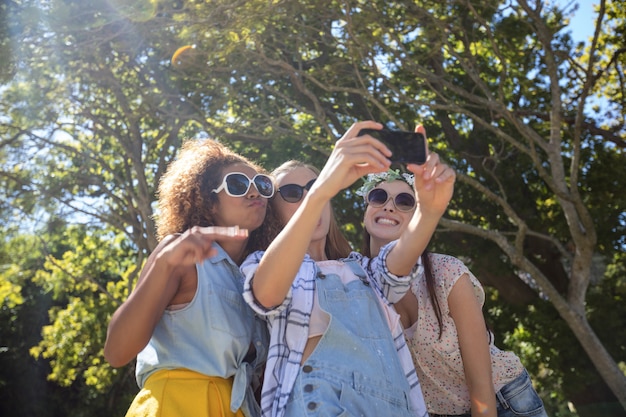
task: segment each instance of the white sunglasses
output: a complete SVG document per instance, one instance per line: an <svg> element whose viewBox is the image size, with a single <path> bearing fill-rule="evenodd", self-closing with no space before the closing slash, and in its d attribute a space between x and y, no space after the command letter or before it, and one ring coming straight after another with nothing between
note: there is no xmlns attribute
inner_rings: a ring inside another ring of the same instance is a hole
<svg viewBox="0 0 626 417"><path fill-rule="evenodd" d="M218 188L212 190L212 192L217 193L223 190L230 196L235 197L241 197L246 195L250 188L252 183L263 198L271 198L274 194L275 190L272 178L264 174L257 174L251 179L243 173L239 172L232 172L225 175L221 184Z"/></svg>

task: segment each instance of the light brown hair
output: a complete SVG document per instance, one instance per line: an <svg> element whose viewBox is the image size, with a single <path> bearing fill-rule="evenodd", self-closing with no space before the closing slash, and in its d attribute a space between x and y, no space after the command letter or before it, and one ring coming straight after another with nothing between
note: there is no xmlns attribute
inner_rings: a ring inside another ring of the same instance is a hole
<svg viewBox="0 0 626 417"><path fill-rule="evenodd" d="M331 215L329 231L326 237L325 249L325 253L328 259L334 260L348 257L352 250L351 246L346 238L343 234L335 218L334 211L331 206ZM284 163L272 171L272 176L277 177L280 175L285 174L299 168L305 168L311 170L317 177L321 171L313 166L297 160L291 160ZM281 198L277 192L274 198Z"/></svg>

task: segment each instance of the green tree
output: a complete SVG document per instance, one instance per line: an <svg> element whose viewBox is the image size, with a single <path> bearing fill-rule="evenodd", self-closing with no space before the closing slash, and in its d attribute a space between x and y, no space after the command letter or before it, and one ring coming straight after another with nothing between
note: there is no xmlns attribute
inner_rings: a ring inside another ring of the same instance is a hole
<svg viewBox="0 0 626 417"><path fill-rule="evenodd" d="M515 349L524 359L554 413L565 400L575 404L580 416L595 415L589 404L619 400L618 416L626 409L626 380L623 369L625 336L614 330L624 327L624 258L619 256L624 247L624 134L624 12L617 1L600 1L594 38L586 44L575 44L567 32L568 11L545 2L396 1L147 1L26 1L11 3L10 34L19 33L24 42L10 42L17 70L0 93L0 176L5 208L25 219L22 224L52 230L51 237L66 245L48 253L20 288L44 289L51 315L33 352L52 366L50 376L62 386L77 384L84 398L100 398L108 388L119 392L129 380L127 369L115 373L102 362L101 349L106 319L132 287L146 255L156 244L153 221L156 183L183 138L213 136L270 168L291 157L322 165L335 140L356 120L375 119L395 128L412 129L417 121L426 124L432 148L457 169L459 179L454 200L433 244L435 248L463 257L491 292L488 311L502 343ZM362 204L350 189L335 201L340 220L358 248ZM28 312L15 310L14 322L24 323ZM172 56L181 46L189 47L172 62Z"/></svg>
<svg viewBox="0 0 626 417"><path fill-rule="evenodd" d="M112 412L122 414L135 390L136 383L131 369L116 370L104 365L102 349L105 341L108 319L115 309L128 295L129 283L137 273L136 256L137 248L123 235L106 230L59 224L61 234L55 232L60 246L53 254L47 251L48 244L44 244L45 256L43 266L37 270L32 282L48 293L54 304L48 309L49 323L42 327L42 340L29 351L34 357L48 360L51 369L48 378L62 387L72 387L81 394L74 401L80 405L81 414L87 416L97 415L91 408L98 410L97 414L108 415Z"/></svg>
<svg viewBox="0 0 626 417"><path fill-rule="evenodd" d="M18 403L20 412L24 416L46 415L43 410L53 402L54 395L46 396L45 392L52 393L56 388L46 382L47 370L43 361L37 361L28 354L28 349L40 339L39 330L45 323L44 317L51 302L40 289L30 281L36 269L40 266L37 248L38 244L35 238L31 237L12 238L4 232L0 252L0 367L3 371L0 375L0 398L2 402L0 409L8 416Z"/></svg>
<svg viewBox="0 0 626 417"><path fill-rule="evenodd" d="M446 246L469 257L481 276L511 301L526 303L543 296L566 323L618 401L626 408L626 378L613 356L623 355L620 347L610 353L590 324L586 298L592 282L603 278L594 271L595 256L606 257L621 249L624 228L623 201L610 186L593 189L591 173L602 165L615 186L621 183L623 163L613 167L610 162L623 159L623 101L613 100L618 112L599 121L588 112L594 91L606 82L621 92L623 51L614 35L615 14L608 18L603 11L607 3L601 1L596 26L596 39L587 46L574 44L565 29L566 12L550 4L519 1L514 3L454 1L443 2L283 2L271 4L248 2L245 7L219 9L211 19L221 25L206 29L201 19L189 23L198 26L188 32L206 34L196 45L196 55L203 55L201 68L191 65L185 68L190 79L215 68L231 67L233 96L232 113L239 116L237 130L253 134L259 130L258 121L266 120L268 138L282 133L281 121L289 125L295 139L314 146L332 140L356 119L377 119L393 127L411 129L417 118L426 123L434 140L431 145L459 170L459 185L448 217L441 222L443 232L450 236ZM594 215L598 208L595 193L613 197L602 209L603 218L616 221L599 246L598 228ZM211 59L222 51L229 53L216 63ZM250 97L251 84L261 90ZM601 34L606 40L599 50ZM610 300L619 309L619 299Z"/></svg>
<svg viewBox="0 0 626 417"><path fill-rule="evenodd" d="M124 283L119 276L117 287L109 283L118 292L94 291L98 284L113 281L112 275L125 263L132 262L133 256L115 246L115 240L103 233L96 233L92 236L81 227L68 227L64 222L56 221L36 235L7 235L0 250L1 265L0 282L1 317L0 336L1 343L0 358L3 371L0 376L1 398L0 412L4 415L18 415L27 417L68 416L100 416L122 414L136 385L132 374L102 366L102 346L106 331L107 315L123 297ZM73 255L77 257L71 264L65 263ZM98 241L104 234L106 241ZM67 265L67 271L59 273Z"/></svg>

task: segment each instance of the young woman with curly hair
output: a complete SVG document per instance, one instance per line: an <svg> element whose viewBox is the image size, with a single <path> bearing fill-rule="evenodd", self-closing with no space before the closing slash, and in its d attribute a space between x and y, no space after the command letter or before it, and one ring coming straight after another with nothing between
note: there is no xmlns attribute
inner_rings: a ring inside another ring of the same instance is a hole
<svg viewBox="0 0 626 417"><path fill-rule="evenodd" d="M107 360L114 367L124 366L137 356L136 375L140 390L126 416L257 416L259 407L254 400L252 383L257 370L266 358L267 330L243 300L243 277L238 266L249 252L267 245L271 232L271 221L264 225L269 201L274 193L274 182L259 166L212 140L192 140L185 142L176 160L171 163L159 184L157 226L160 243L150 256L131 295L116 311L110 321L104 353Z"/></svg>

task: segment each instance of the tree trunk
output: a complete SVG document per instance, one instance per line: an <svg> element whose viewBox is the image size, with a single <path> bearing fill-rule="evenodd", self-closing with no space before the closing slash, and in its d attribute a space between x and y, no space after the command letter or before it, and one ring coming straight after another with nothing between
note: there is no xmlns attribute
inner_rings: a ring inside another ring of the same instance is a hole
<svg viewBox="0 0 626 417"><path fill-rule="evenodd" d="M560 316L566 321L594 365L621 405L626 411L626 377L599 339L585 317L579 315L564 302L561 298L560 300L552 300Z"/></svg>

